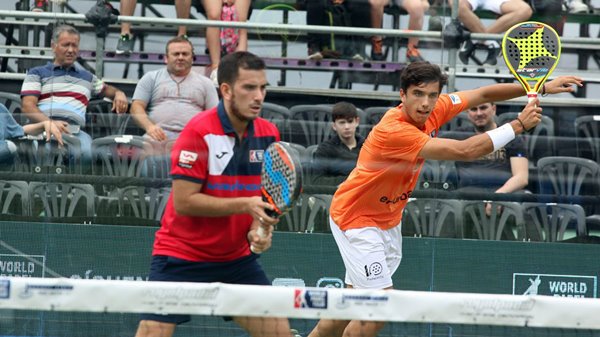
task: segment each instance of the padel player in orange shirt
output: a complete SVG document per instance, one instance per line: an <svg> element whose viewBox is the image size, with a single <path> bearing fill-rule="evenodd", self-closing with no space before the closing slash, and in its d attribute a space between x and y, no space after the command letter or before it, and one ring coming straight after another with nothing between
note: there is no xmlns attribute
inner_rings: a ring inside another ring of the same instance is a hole
<svg viewBox="0 0 600 337"><path fill-rule="evenodd" d="M405 68L400 79L401 86L400 93L402 104L389 110L370 133L361 150L356 167L334 195L330 211L330 226L346 268L345 282L349 288L372 289L389 289L393 287L392 276L400 264L402 253L401 218L403 210L417 182L424 160L473 160L503 147L521 133L534 127L540 122L542 110L537 99L527 105L517 119L498 128L461 141L437 138L440 127L460 112L490 101L498 102L526 95L520 83L506 84L495 84L465 91L448 94L440 93L448 80L438 66L425 62L414 62ZM384 322L362 321L343 321L322 319L308 337L359 336L375 336L383 326ZM574 76L563 76L545 84L544 92L551 94L574 91L573 85L582 86L582 79Z"/></svg>

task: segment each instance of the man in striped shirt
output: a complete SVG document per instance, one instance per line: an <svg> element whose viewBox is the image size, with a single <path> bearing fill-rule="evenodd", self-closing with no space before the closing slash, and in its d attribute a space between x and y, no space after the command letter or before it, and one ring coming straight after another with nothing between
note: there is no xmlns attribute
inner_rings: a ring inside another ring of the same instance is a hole
<svg viewBox="0 0 600 337"><path fill-rule="evenodd" d="M45 65L29 69L21 90L22 104L22 110L33 122L39 122L47 120L66 121L68 125L56 122L55 126L63 133L75 133L81 142L82 160L84 164L91 162L91 137L86 133L78 130L85 125L85 115L88 103L91 97L101 95L113 99L112 109L117 113L126 113L128 106L128 101L125 93L107 84L75 62L78 56L80 37L79 33L73 26L61 25L56 28L53 33L52 48L54 55L54 61Z"/></svg>

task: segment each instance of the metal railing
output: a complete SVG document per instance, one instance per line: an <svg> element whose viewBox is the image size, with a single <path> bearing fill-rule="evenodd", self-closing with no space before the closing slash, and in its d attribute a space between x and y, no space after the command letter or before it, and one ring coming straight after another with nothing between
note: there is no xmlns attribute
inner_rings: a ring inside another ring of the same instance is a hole
<svg viewBox="0 0 600 337"><path fill-rule="evenodd" d="M294 24L279 24L248 22L228 22L198 19L151 18L132 16L118 16L118 23L127 22L134 24L163 26L184 25L191 27L225 27L244 28L252 32L260 32L260 34L303 33L329 33L365 36L380 35L396 39L401 38L418 37L440 42L442 51L444 47L442 36L442 32L404 30L321 26L313 26ZM0 23L24 25L40 25L44 22L56 22L65 21L86 22L85 14L77 14L49 12L36 13L25 11L14 11L0 10ZM512 76L507 74L500 74L492 68L489 73L482 73L480 67L474 71L461 71L461 69L470 69L469 67L457 65L456 50L448 50L448 63L444 66L449 75L448 91L455 91L454 80L458 77L471 77L510 80ZM52 58L48 48L37 48L27 47L28 53L24 53L16 46L7 46L0 49L0 57L35 58ZM565 37L561 39L564 48L595 50L600 51L600 38L582 37ZM102 76L105 62L104 55L105 38L96 37L96 54L95 65L96 73ZM474 34L470 36L476 40L494 39L501 40L502 34ZM581 99L556 99L556 104L563 105L580 105ZM583 73L584 81L592 83L600 83L600 76ZM585 105L599 106L597 100L587 100ZM14 75L0 74L2 78L10 77L14 79ZM373 96L380 96L384 93L378 93ZM560 76L560 70L555 73Z"/></svg>

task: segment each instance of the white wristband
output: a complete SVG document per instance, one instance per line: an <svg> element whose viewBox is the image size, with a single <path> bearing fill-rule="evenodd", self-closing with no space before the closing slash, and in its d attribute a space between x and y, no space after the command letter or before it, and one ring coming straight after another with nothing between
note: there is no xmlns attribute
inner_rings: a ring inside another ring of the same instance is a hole
<svg viewBox="0 0 600 337"><path fill-rule="evenodd" d="M494 152L506 145L515 138L515 132L510 123L506 123L500 127L486 132L491 139L494 147Z"/></svg>

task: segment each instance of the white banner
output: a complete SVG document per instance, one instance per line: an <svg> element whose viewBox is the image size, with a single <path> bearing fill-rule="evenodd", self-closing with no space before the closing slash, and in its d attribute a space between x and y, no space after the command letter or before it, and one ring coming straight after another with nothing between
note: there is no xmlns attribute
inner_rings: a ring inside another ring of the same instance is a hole
<svg viewBox="0 0 600 337"><path fill-rule="evenodd" d="M0 278L0 309L14 309L56 311L112 312L244 316L265 316L316 319L322 318L353 319L385 321L497 325L589 329L600 329L600 321L596 318L600 309L600 299L559 297L485 294L371 290L234 285L217 283L142 282L118 280L92 280L49 278Z"/></svg>

